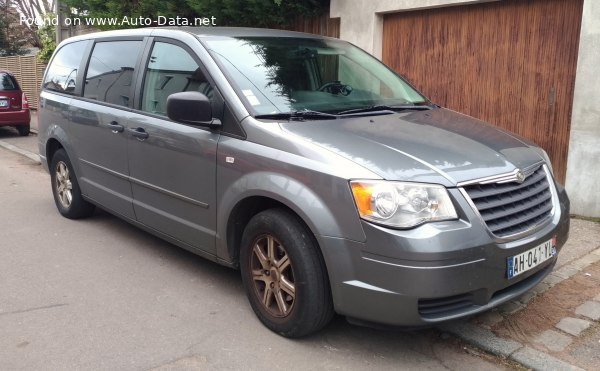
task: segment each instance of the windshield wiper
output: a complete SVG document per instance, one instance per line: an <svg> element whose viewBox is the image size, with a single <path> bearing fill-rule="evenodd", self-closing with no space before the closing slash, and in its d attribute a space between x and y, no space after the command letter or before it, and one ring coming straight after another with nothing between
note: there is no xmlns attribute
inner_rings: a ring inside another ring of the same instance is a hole
<svg viewBox="0 0 600 371"><path fill-rule="evenodd" d="M343 111L336 113L339 115L345 115L349 114L370 112L385 111L390 111L394 112L406 110L428 110L433 108L428 105L412 105L392 105L391 106L385 105L376 105L365 107L353 109Z"/></svg>
<svg viewBox="0 0 600 371"><path fill-rule="evenodd" d="M302 110L300 111L286 112L280 113L276 113L256 115L255 118L260 119L271 119L275 120L282 119L293 121L314 120L327 119L325 120L337 119L340 117L335 114L330 114L328 113L310 110Z"/></svg>
<svg viewBox="0 0 600 371"><path fill-rule="evenodd" d="M394 112L405 110L427 110L432 109L432 106L426 105L395 105L391 106L383 105L375 105L371 106L342 111L335 114L305 109L304 110L256 115L255 118L260 119L285 120L295 121L314 120L329 120L338 119L343 116L361 113L374 112L378 112L381 114L390 114Z"/></svg>

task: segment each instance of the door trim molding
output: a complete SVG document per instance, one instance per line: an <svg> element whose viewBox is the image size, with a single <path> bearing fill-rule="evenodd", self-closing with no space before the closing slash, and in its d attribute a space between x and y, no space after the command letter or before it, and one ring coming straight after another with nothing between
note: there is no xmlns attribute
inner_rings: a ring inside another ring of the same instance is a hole
<svg viewBox="0 0 600 371"><path fill-rule="evenodd" d="M105 167L80 158L80 162L90 166L108 173L122 179L127 180L134 184L165 194L169 196L201 207L207 209L209 208L209 204L168 190L143 181L109 169ZM133 198L135 201L135 196Z"/></svg>

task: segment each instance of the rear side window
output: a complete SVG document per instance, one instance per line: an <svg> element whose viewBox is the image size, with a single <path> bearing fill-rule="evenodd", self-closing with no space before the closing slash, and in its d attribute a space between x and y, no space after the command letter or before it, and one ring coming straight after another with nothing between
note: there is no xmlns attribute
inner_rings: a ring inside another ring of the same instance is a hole
<svg viewBox="0 0 600 371"><path fill-rule="evenodd" d="M0 91L12 91L19 90L18 86L16 82L11 75L10 75L6 73L0 73Z"/></svg>
<svg viewBox="0 0 600 371"><path fill-rule="evenodd" d="M142 46L142 41L111 41L96 43L92 52L85 78L84 97L108 103L129 107L130 94L132 93L132 80L135 72L134 68L137 58Z"/></svg>
<svg viewBox="0 0 600 371"><path fill-rule="evenodd" d="M81 59L84 54L87 45L87 41L81 41L64 45L55 55L46 73L42 88L69 94L73 94L76 87L78 70L80 65Z"/></svg>

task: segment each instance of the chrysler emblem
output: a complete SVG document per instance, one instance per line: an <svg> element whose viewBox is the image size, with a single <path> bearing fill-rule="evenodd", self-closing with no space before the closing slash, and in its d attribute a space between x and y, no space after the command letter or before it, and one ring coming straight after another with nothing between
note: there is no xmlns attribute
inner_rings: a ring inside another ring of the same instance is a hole
<svg viewBox="0 0 600 371"><path fill-rule="evenodd" d="M516 182L520 184L523 183L526 177L524 173L520 170L518 170L515 175L516 179Z"/></svg>

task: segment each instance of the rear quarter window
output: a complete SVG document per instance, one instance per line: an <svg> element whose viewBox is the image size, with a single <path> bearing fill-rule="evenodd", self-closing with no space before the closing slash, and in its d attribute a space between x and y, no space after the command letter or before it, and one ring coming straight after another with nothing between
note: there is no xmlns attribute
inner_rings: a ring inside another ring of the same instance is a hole
<svg viewBox="0 0 600 371"><path fill-rule="evenodd" d="M43 83L43 88L49 90L56 91L68 94L74 94L76 87L78 70L87 45L87 41L80 41L65 45L59 49L52 60Z"/></svg>
<svg viewBox="0 0 600 371"><path fill-rule="evenodd" d="M12 91L19 90L18 84L16 82L14 78L10 75L6 73L0 73L0 91Z"/></svg>

